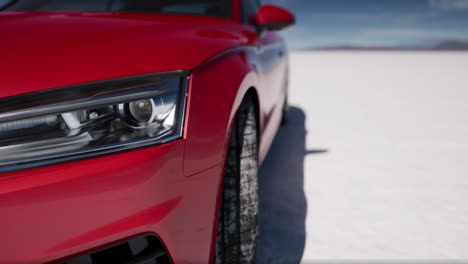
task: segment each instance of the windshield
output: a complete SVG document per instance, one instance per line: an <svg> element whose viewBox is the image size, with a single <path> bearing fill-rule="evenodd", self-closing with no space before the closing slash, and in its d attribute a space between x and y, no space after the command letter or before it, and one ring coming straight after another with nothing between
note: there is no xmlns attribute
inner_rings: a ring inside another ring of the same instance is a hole
<svg viewBox="0 0 468 264"><path fill-rule="evenodd" d="M0 0L0 10L13 11L78 11L127 12L157 13L170 14L186 14L208 16L227 18L231 18L231 0Z"/></svg>

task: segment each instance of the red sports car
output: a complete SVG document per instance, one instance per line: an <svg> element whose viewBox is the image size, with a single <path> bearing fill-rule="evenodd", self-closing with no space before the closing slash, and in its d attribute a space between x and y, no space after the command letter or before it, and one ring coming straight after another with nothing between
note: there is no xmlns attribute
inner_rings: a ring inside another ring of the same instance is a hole
<svg viewBox="0 0 468 264"><path fill-rule="evenodd" d="M258 206L257 169L264 159L280 124L286 120L288 75L287 51L283 40L275 31L294 24L294 16L286 10L272 5L262 5L256 0L0 0L0 135L0 264L33 263L101 264L106 263L255 263Z"/></svg>

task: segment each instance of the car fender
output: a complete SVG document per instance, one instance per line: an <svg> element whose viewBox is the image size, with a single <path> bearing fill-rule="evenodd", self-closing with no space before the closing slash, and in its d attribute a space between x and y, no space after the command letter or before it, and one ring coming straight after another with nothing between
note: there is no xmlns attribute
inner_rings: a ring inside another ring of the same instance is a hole
<svg viewBox="0 0 468 264"><path fill-rule="evenodd" d="M202 171L223 163L232 127L238 108L249 89L254 89L257 94L261 83L255 60L255 48L248 46L240 46L221 53L203 63L192 72L189 93L185 132L186 143L184 159L184 174L191 177ZM257 104L261 107L261 99Z"/></svg>

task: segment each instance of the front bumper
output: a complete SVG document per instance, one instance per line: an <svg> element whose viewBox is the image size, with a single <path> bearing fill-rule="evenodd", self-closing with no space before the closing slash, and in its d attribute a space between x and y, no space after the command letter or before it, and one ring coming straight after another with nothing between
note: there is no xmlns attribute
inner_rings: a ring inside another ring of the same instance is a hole
<svg viewBox="0 0 468 264"><path fill-rule="evenodd" d="M216 166L191 177L183 176L183 158L185 141L182 139L165 145L115 155L0 175L0 263L48 263L93 250L118 241L141 234L154 233L160 237L175 263L208 263L211 251L219 182L222 171L221 166Z"/></svg>

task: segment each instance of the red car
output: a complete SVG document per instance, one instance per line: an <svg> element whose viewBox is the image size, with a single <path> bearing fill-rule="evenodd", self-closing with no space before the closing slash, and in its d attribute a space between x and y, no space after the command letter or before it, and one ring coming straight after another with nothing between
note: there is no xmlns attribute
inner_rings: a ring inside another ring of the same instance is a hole
<svg viewBox="0 0 468 264"><path fill-rule="evenodd" d="M35 263L99 264L104 263L255 263L258 206L257 169L264 159L287 110L288 63L285 42L275 31L294 24L294 16L286 10L272 5L261 5L253 0L0 0L0 48L2 52L0 67L0 264Z"/></svg>

